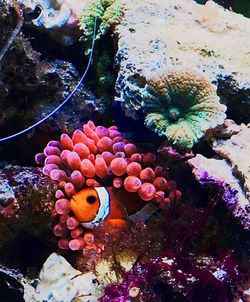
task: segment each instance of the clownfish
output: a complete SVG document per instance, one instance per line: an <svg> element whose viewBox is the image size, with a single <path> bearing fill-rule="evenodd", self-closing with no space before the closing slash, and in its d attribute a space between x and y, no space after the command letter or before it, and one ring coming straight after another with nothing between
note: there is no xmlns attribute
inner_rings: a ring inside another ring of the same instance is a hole
<svg viewBox="0 0 250 302"><path fill-rule="evenodd" d="M70 207L75 216L85 228L91 229L103 222L107 221L110 225L117 227L122 227L126 225L129 215L133 214L137 212L145 206L145 202L141 200L137 194L128 192L124 189L118 189L111 187L95 187L93 188L86 188L73 195L70 201Z"/></svg>

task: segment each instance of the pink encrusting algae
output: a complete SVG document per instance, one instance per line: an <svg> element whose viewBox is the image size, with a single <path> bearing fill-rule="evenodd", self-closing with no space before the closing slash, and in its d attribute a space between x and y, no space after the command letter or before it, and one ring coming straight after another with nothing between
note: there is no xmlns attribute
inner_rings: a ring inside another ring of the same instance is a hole
<svg viewBox="0 0 250 302"><path fill-rule="evenodd" d="M53 180L58 181L60 187L55 194L57 200L55 204L55 209L59 217L59 222L54 227L54 235L60 237L58 246L62 249L80 250L86 248L98 248L93 244L94 239L90 231L86 229L74 215L70 206L70 200L75 194L85 188L98 187L112 187L116 189L123 189L134 194L145 202L152 201L158 204L163 209L172 201L179 200L181 196L181 192L176 189L176 182L172 180L168 180L163 167L158 164L155 154L151 153L139 153L136 146L123 137L116 126L112 126L108 128L101 126L96 126L91 121L83 125L83 130L77 129L71 137L67 134L62 134L59 141L50 141L47 145L43 153L36 154L36 162L39 164L44 164L43 171L44 175L48 176Z"/></svg>

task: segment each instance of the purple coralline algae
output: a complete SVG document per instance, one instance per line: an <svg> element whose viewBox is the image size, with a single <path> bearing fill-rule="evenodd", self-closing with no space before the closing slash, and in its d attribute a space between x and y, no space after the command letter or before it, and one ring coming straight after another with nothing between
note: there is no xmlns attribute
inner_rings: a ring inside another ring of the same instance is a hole
<svg viewBox="0 0 250 302"><path fill-rule="evenodd" d="M220 190L222 198L226 203L228 207L236 218L237 216L247 230L250 226L250 217L249 213L250 207L250 179L249 174L250 168L249 160L250 146L250 127L245 125L238 126L233 123L229 123L227 122L224 130L222 126L216 134L219 137L214 139L212 145L213 149L221 158L207 158L200 154L198 154L193 158L188 160L188 164L193 168L193 173L201 185L218 188ZM234 134L236 130L238 133ZM231 136L229 138L225 136Z"/></svg>
<svg viewBox="0 0 250 302"><path fill-rule="evenodd" d="M233 299L233 289L236 284L241 278L236 261L230 252L221 257L220 262L210 257L204 257L194 260L191 255L185 259L178 258L173 251L167 251L164 256L153 259L146 264L137 263L133 270L128 274L127 278L122 284L118 285L113 284L107 287L103 296L99 301L104 302L142 301L146 302L153 301L168 301L169 298L173 297L179 301L230 301L227 299Z"/></svg>

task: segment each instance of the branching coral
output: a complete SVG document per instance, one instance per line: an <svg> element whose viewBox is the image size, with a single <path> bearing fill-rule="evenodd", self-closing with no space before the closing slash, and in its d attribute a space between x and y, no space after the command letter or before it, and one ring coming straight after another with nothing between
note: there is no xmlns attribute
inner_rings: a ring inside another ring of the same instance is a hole
<svg viewBox="0 0 250 302"><path fill-rule="evenodd" d="M120 0L91 0L86 7L83 13L80 17L80 28L84 30L83 40L88 43L92 40L94 33L95 23L95 19L97 16L97 23L98 27L97 38L98 38L103 34L111 27L119 23L123 13L122 9L122 5ZM88 53L88 49L89 45L87 43L87 49L86 53Z"/></svg>
<svg viewBox="0 0 250 302"><path fill-rule="evenodd" d="M56 212L60 215L60 221L54 228L54 234L61 238L58 244L60 248L76 250L82 249L87 246L94 249L94 238L90 231L86 232L86 223L81 224L80 218L77 215L73 204L82 192L83 188L90 188L94 187L98 191L97 187L113 188L113 191L109 191L112 204L112 195L111 193L115 191L118 201L125 198L125 204L132 204L132 212L138 205L142 206L146 205L146 201L152 200L157 204L164 208L172 201L180 200L181 196L181 192L176 189L176 182L172 180L167 180L165 171L162 166L157 165L156 156L153 153L139 154L135 145L128 142L117 129L116 125L109 128L101 126L96 126L91 121L83 126L83 131L78 129L73 134L72 138L66 134L62 134L60 141L53 141L49 142L43 153L37 154L36 159L37 163L44 164L43 173L59 183L61 189L56 192L57 201L55 205ZM86 208L80 213L88 216L93 213L98 217L99 211L92 211L91 208L92 201L90 201ZM106 215L98 222L102 223L106 219Z"/></svg>
<svg viewBox="0 0 250 302"><path fill-rule="evenodd" d="M169 71L164 69L153 73L146 78L147 82L143 94L143 107L146 114L145 121L146 126L152 129L160 135L167 137L169 141L181 147L190 148L205 134L206 130L213 128L219 124L222 124L225 118L225 114L226 106L219 103L219 99L216 93L215 87L204 77L190 70L179 70Z"/></svg>

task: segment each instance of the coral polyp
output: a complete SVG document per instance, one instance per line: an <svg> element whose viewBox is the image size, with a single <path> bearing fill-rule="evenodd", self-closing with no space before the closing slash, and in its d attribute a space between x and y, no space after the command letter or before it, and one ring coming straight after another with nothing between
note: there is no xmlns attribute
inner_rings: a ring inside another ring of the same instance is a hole
<svg viewBox="0 0 250 302"><path fill-rule="evenodd" d="M206 77L191 70L178 69L171 71L167 69L161 69L147 76L146 81L147 82L143 93L143 109L146 115L145 120L146 126L162 136L166 136L170 142L183 148L190 148L202 138L207 130L215 127L224 122L225 116L226 106L220 104L215 87Z"/></svg>
<svg viewBox="0 0 250 302"><path fill-rule="evenodd" d="M43 153L36 154L36 162L40 164L44 163L43 174L58 182L60 188L55 193L56 199L55 210L58 215L59 221L54 228L54 234L60 238L58 246L62 249L80 250L86 248L99 248L92 243L94 239L89 242L90 229L101 225L106 226L107 224L115 229L126 227L129 216L138 213L150 200L164 209L167 203L181 198L181 192L176 187L175 181L169 180L163 167L159 166L156 157L153 153L139 153L136 146L123 137L115 125L108 128L101 126L95 126L91 120L83 126L83 130L75 130L71 138L67 133L62 134L59 141L50 141L45 148Z"/></svg>

